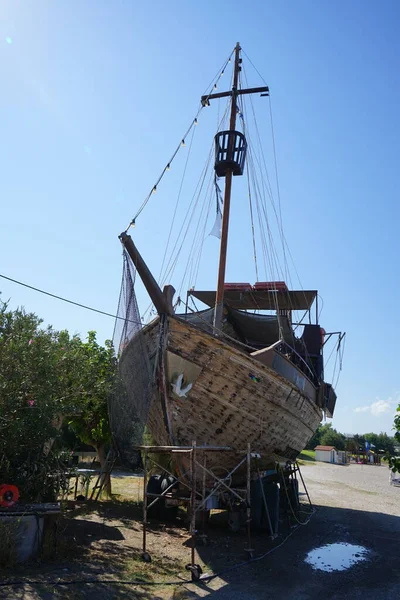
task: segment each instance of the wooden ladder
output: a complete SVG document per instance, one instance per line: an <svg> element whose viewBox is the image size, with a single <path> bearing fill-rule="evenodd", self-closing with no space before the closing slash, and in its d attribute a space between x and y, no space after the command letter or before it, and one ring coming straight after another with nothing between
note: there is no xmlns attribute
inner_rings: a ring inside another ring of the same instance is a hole
<svg viewBox="0 0 400 600"><path fill-rule="evenodd" d="M107 478L111 473L115 464L117 457L116 453L112 447L107 454L105 462L100 471L98 477L94 486L92 489L91 494L89 500L93 500L97 501L104 487Z"/></svg>

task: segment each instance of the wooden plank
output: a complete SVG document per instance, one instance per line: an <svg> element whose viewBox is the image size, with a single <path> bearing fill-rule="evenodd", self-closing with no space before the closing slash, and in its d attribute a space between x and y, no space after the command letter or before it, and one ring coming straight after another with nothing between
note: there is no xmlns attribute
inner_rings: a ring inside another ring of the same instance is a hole
<svg viewBox="0 0 400 600"><path fill-rule="evenodd" d="M192 449L191 440L196 440L200 447L215 447L232 448L232 452L211 452L207 462L208 468L212 470L222 466L230 470L237 462L236 451L246 448L249 442L253 449L261 454L261 466L300 452L321 420L322 411L295 386L269 368L245 353L185 322L169 316L168 329L167 353L175 354L183 359L175 364L184 365L186 360L197 367L189 370L194 378L191 388L186 397L179 397L172 389L172 382L166 368L166 385L171 423L175 441L172 445L164 424L159 389L155 382L152 388L147 424L154 442L169 449L177 445ZM137 346L154 355L158 341L157 321L143 332L145 338ZM181 470L186 470L188 466L187 459L182 452L176 459Z"/></svg>

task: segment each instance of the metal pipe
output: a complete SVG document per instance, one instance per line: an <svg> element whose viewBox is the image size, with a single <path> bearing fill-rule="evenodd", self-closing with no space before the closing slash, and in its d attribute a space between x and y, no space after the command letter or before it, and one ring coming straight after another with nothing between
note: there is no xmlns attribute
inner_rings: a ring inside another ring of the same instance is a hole
<svg viewBox="0 0 400 600"><path fill-rule="evenodd" d="M314 510L314 508L312 503L307 489L302 475L298 461L296 459L296 464L302 483L303 487L305 491L310 505L313 510Z"/></svg>
<svg viewBox="0 0 400 600"><path fill-rule="evenodd" d="M143 483L143 513L143 556L146 552L146 536L147 514L147 452L145 452L144 457L143 466L144 468Z"/></svg>
<svg viewBox="0 0 400 600"><path fill-rule="evenodd" d="M225 484L223 480L218 478L213 472L206 468L202 465L198 465L202 468L212 477L218 482L214 486L210 492L209 497L218 490L219 487L222 486L226 488L231 494L235 496L242 502L242 497L238 494L231 488ZM246 457L245 457L224 479L226 479L230 476L246 461ZM201 508L204 504L204 500L203 500L198 508Z"/></svg>
<svg viewBox="0 0 400 600"><path fill-rule="evenodd" d="M250 443L248 443L247 452L247 508L246 512L247 516L247 524L248 546L248 551L250 552L252 551L251 544L251 450Z"/></svg>
<svg viewBox="0 0 400 600"><path fill-rule="evenodd" d="M268 507L262 482L262 480L260 472L258 467L257 465L257 470L260 487L266 513L269 527L271 535L273 538L275 534L275 530L273 530Z"/></svg>
<svg viewBox="0 0 400 600"><path fill-rule="evenodd" d="M204 453L203 460L203 469L202 490L202 501L203 503L206 496L206 472L205 470L207 462L207 457L206 453ZM203 510L202 515L202 527L203 533L204 535L205 527L205 517L206 515L204 510ZM207 510L206 506L205 510Z"/></svg>
<svg viewBox="0 0 400 600"><path fill-rule="evenodd" d="M196 477L195 473L196 459L196 441L192 441L191 467L192 488L191 491L191 523L190 527L191 533L191 565L193 570L195 565L195 531L196 509L195 505L196 501ZM194 572L192 569L192 574Z"/></svg>

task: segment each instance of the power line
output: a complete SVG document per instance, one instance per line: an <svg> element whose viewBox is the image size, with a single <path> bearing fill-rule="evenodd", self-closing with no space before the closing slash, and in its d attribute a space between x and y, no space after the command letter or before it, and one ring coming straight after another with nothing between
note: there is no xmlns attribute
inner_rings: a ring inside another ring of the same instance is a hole
<svg viewBox="0 0 400 600"><path fill-rule="evenodd" d="M94 312L117 319L122 320L126 322L131 322L137 324L141 324L141 322L129 319L100 310L62 297L43 290L27 284L6 276L0 273L0 277L7 280L22 286L54 298L71 304Z"/></svg>

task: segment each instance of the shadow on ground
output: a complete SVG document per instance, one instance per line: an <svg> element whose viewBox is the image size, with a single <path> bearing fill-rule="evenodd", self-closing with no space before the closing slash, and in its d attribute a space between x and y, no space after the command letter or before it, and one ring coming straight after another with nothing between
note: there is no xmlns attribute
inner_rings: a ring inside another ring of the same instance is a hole
<svg viewBox="0 0 400 600"><path fill-rule="evenodd" d="M254 535L254 545L257 557L276 547L269 555L253 563L220 575L225 584L215 591L213 582L197 590L193 589L188 598L203 597L208 592L214 600L248 600L258 598L301 600L318 600L322 597L328 600L341 600L348 598L355 600L398 600L400 596L400 571L398 565L398 551L400 535L400 517L380 513L378 503L375 512L371 512L322 506L318 508L308 524L291 530L290 537L279 547L284 538L277 539L274 543ZM304 562L308 552L319 547L336 542L345 542L366 547L369 551L367 560L345 571L329 573L314 570ZM199 548L200 557L213 567L220 568L220 560L211 560L207 550Z"/></svg>
<svg viewBox="0 0 400 600"><path fill-rule="evenodd" d="M196 548L203 571L220 573L220 577L208 582L172 587L135 587L117 583L119 579L137 579L145 581L176 581L180 577L187 577L181 566L191 558L188 537L182 523L165 525L153 523L150 528L149 538L153 540L153 562L149 565L141 561L141 508L133 503L100 503L94 511L83 508L64 520L60 527L59 544L56 557L49 562L32 564L0 572L0 579L41 580L41 584L6 587L0 587L0 598L8 598L29 600L61 598L68 600L85 598L158 599L172 598L179 600L209 596L216 600L248 600L258 598L301 600L339 600L350 597L354 600L398 600L400 596L400 577L398 565L398 552L400 533L400 518L380 513L378 503L374 512L320 506L307 526L287 529L287 523L283 523L283 534L273 542L263 533L254 533L252 540L256 558L271 550L268 555L252 563L233 568L245 560L244 548L247 542L245 533L233 534L217 519L212 519L208 531L209 544ZM303 561L310 550L334 542L346 542L366 547L369 551L368 560L346 571L330 573L315 571ZM99 579L115 579L116 583L56 586L45 583L59 579L69 581Z"/></svg>

